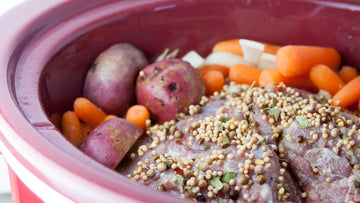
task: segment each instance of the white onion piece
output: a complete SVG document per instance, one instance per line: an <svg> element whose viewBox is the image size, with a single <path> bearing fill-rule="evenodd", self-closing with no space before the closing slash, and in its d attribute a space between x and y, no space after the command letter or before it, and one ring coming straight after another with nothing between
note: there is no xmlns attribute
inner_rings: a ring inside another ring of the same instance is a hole
<svg viewBox="0 0 360 203"><path fill-rule="evenodd" d="M236 64L247 64L242 56L235 54L227 52L219 51L215 52L213 52L207 56L205 60L205 64L214 64L230 67Z"/></svg>
<svg viewBox="0 0 360 203"><path fill-rule="evenodd" d="M263 53L265 47L264 44L251 40L244 39L240 39L239 42L242 48L243 54L245 60L250 66L257 67L260 61L261 54Z"/></svg>
<svg viewBox="0 0 360 203"><path fill-rule="evenodd" d="M262 53L258 67L258 69L262 70L272 68L276 67L275 66L276 55L266 53Z"/></svg>
<svg viewBox="0 0 360 203"><path fill-rule="evenodd" d="M190 51L182 57L182 61L183 60L189 63L195 68L199 68L204 64L205 60L203 57L202 57L196 52L192 50L193 51Z"/></svg>

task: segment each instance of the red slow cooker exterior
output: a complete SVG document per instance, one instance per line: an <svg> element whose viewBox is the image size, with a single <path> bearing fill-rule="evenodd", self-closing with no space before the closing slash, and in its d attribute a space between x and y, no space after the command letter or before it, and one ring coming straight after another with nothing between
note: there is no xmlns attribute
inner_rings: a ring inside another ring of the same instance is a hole
<svg viewBox="0 0 360 203"><path fill-rule="evenodd" d="M74 98L81 95L82 83L87 70L98 53L113 43L124 41L133 43L142 49L151 59L168 47L182 49L181 54L194 49L204 56L209 53L213 44L219 40L231 38L247 38L281 45L288 44L307 44L333 47L341 53L344 64L360 66L360 1L343 1L278 0L262 1L210 0L139 0L135 1L93 0L59 1L28 0L9 12L0 19L2 48L0 50L0 147L10 167L26 186L43 201L50 202L180 202L184 201L138 184L90 159L65 140L61 134L48 119L50 113L63 111L69 109Z"/></svg>

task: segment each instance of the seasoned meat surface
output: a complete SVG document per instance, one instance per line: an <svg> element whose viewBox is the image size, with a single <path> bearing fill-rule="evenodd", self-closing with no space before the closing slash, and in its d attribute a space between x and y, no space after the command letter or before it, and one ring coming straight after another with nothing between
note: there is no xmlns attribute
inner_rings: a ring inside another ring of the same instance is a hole
<svg viewBox="0 0 360 203"><path fill-rule="evenodd" d="M148 126L146 133L138 140L119 167L120 172L131 179L157 190L171 193L182 198L203 202L324 202L360 201L359 143L357 128L359 122L357 117L330 106L323 95L315 95L282 85L262 88L231 84L224 86L223 91L209 98L204 97L199 105L190 106L186 115L179 115L178 121L173 120L160 125Z"/></svg>

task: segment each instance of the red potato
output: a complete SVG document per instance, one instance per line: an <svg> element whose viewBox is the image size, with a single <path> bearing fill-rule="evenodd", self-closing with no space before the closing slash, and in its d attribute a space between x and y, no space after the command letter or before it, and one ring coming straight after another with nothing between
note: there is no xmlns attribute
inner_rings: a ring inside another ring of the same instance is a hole
<svg viewBox="0 0 360 203"><path fill-rule="evenodd" d="M166 60L160 61L150 65L143 69L143 73L139 74L136 87L136 94L138 103L147 107L151 114L156 117L157 122L162 123L170 120L175 119L177 113L185 112L189 105L198 103L205 92L205 88L203 80L198 70L194 68L188 63L180 59L168 59Z"/></svg>
<svg viewBox="0 0 360 203"><path fill-rule="evenodd" d="M134 86L138 71L145 67L148 63L143 53L132 45L125 43L114 45L100 54L96 59L92 68L88 72L85 81L83 92L84 97L90 100L108 114L120 115L124 114L129 107L135 103L135 88Z"/></svg>
<svg viewBox="0 0 360 203"><path fill-rule="evenodd" d="M114 170L135 142L143 133L143 129L131 122L121 118L114 118L106 121L102 123L97 127L93 130L90 133L85 139L85 140L78 145L78 148L84 153L105 166Z"/></svg>
<svg viewBox="0 0 360 203"><path fill-rule="evenodd" d="M120 43L112 46L112 49L117 50L120 52L122 52L128 56L135 64L136 67L139 72L141 70L148 65L148 61L143 52L131 44L127 43Z"/></svg>

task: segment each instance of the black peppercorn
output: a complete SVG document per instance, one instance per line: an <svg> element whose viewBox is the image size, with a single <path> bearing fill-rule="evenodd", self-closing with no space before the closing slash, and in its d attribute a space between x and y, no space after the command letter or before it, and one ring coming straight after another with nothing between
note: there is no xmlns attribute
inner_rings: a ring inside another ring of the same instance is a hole
<svg viewBox="0 0 360 203"><path fill-rule="evenodd" d="M237 200L239 197L239 191L235 190L231 190L229 193L229 195L230 199L235 200Z"/></svg>
<svg viewBox="0 0 360 203"><path fill-rule="evenodd" d="M297 143L300 143L304 141L304 137L300 135L299 136L298 135L296 139Z"/></svg>
<svg viewBox="0 0 360 203"><path fill-rule="evenodd" d="M205 202L206 200L205 196L203 194L199 194L196 196L196 200L200 202Z"/></svg>

